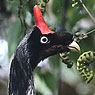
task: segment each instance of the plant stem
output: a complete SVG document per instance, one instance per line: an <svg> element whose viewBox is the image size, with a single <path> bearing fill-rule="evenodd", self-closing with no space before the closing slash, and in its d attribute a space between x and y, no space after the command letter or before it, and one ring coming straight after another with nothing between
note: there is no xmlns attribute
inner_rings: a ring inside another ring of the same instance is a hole
<svg viewBox="0 0 95 95"><path fill-rule="evenodd" d="M91 18L94 23L95 23L95 19L90 12L85 5L82 0L80 0L81 3L83 7Z"/></svg>
<svg viewBox="0 0 95 95"><path fill-rule="evenodd" d="M88 35L92 33L95 32L95 29L92 30L85 34Z"/></svg>

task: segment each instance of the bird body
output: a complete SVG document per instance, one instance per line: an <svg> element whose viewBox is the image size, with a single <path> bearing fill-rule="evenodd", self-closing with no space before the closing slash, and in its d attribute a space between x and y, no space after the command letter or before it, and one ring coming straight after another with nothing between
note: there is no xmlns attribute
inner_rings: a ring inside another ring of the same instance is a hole
<svg viewBox="0 0 95 95"><path fill-rule="evenodd" d="M61 32L57 32L55 33L50 30L48 30L50 29L46 26L43 32L43 26L40 26L41 23L38 22L42 21L45 26L46 24L42 16L42 14L39 21L39 16L36 16L35 21L36 21L36 25L31 29L29 31L25 36L20 43L17 48L13 59L11 65L10 71L9 86L9 95L35 95L34 81L33 78L33 71L40 61L43 60L48 57L54 55L58 53L61 53L66 51L70 51L70 49L80 50L77 44L78 49L76 47L72 46L73 39L73 35L70 33ZM41 13L38 6L35 6L34 9L34 14L37 15L39 10L40 15ZM35 12L36 10L37 12Z"/></svg>

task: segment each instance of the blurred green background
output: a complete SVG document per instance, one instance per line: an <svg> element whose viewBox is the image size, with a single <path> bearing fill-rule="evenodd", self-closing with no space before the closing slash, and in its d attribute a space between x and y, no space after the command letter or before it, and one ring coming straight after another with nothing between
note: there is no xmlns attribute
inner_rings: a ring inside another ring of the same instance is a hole
<svg viewBox="0 0 95 95"><path fill-rule="evenodd" d="M73 62L74 63L73 67L69 69L65 64L61 62L59 55L52 56L47 59L43 62L36 68L34 72L34 76L35 86L37 91L37 95L95 95L95 78L88 84L85 83L85 82L79 74L79 73L76 68L77 59L83 52L91 50L95 50L95 33L91 33L87 38L80 41L79 44L81 48L81 52L79 53L70 53L70 58ZM2 60L0 55L0 63L1 67L0 70L5 72L7 73L1 73L5 76L2 77L0 73L0 95L7 95L8 74L9 74L9 65L11 64L11 60L15 51L17 47L17 46L27 31L35 24L33 12L33 6L42 0L0 0L0 41L4 40L7 44L8 47L5 53L6 57ZM63 31L68 31L73 33L78 32L82 33L86 33L94 29L95 29L95 23L88 14L80 2L80 0L49 0L49 2L45 5L46 9L46 11L43 15L48 26L52 26L56 27L56 32ZM95 17L95 0L83 0L83 2L93 17L94 19ZM75 2L79 3L73 7L72 8L72 4L75 4ZM7 65L2 66L2 64L6 64L7 62ZM4 63L4 60L8 61ZM7 68L8 70L4 69L2 68ZM0 47L2 46L0 43ZM3 81L4 83L1 82Z"/></svg>

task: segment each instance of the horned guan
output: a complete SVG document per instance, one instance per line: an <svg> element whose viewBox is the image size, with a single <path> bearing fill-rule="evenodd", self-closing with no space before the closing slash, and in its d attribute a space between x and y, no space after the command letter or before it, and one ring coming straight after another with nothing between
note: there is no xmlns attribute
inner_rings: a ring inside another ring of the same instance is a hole
<svg viewBox="0 0 95 95"><path fill-rule="evenodd" d="M14 55L14 57L11 63L10 71L9 86L9 95L35 95L34 81L33 78L33 71L40 61L43 60L48 57L54 55L58 53L60 53L72 50L74 51L78 51L80 50L79 45L75 42L73 40L73 35L71 33L63 32L55 32L55 33L48 28L47 24L46 24L39 7L36 4L34 7L34 8L35 26L34 24L33 28L29 30L18 46Z"/></svg>

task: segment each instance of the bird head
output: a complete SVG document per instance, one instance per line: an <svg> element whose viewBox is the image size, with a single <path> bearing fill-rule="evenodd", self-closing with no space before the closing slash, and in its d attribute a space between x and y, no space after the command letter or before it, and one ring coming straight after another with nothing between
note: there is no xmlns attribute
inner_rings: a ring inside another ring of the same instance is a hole
<svg viewBox="0 0 95 95"><path fill-rule="evenodd" d="M36 4L34 7L35 26L33 28L31 35L28 41L30 49L29 52L34 53L33 55L34 57L33 59L37 61L35 65L33 66L32 64L33 68L35 68L39 61L43 60L48 57L54 55L58 53L60 53L68 51L74 51L79 52L80 50L80 49L79 45L75 42L73 40L73 34L66 32L54 32L50 30L45 21L43 17L39 7ZM35 59L36 58L38 59Z"/></svg>

